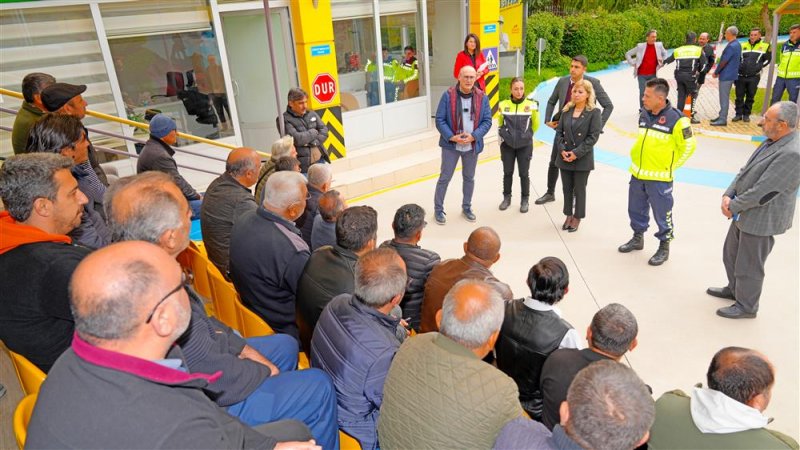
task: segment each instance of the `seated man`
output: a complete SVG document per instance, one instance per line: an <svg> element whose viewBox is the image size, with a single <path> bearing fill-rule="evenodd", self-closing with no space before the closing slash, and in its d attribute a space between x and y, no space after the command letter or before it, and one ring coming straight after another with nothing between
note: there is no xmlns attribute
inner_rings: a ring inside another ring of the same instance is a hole
<svg viewBox="0 0 800 450"><path fill-rule="evenodd" d="M203 300L192 289L188 289L191 309L191 319L188 331L177 339L185 358L185 366L191 372L213 373L223 371L217 381L209 389L215 402L250 426L288 418L300 419L307 424L318 441L326 446L334 444L337 436L334 391L329 377L320 370L293 371L297 364L298 347L295 339L287 335L276 335L243 339L229 327L206 315ZM178 188L167 174L151 172L121 179L110 187L107 206L116 240L141 240L157 244L175 258L189 245L190 211L188 204Z"/></svg>
<svg viewBox="0 0 800 450"><path fill-rule="evenodd" d="M294 421L270 424L256 431L223 411L206 396L204 389L212 386L221 374L190 373L185 370L180 350L173 342L188 328L191 315L184 277L176 261L156 246L143 242L127 242L109 246L87 257L76 269L70 287L72 308L75 315L76 333L72 345L58 360L43 384L27 432L26 448L36 449L45 448L281 448L279 441L307 441L308 446L314 444L304 426Z"/></svg>
<svg viewBox="0 0 800 450"><path fill-rule="evenodd" d="M51 75L44 73L36 72L28 74L22 79L21 90L24 100L18 111L14 121L11 138L14 155L26 152L27 141L30 128L44 115L47 110L43 104L41 98L41 94L42 90L56 82L55 78Z"/></svg>
<svg viewBox="0 0 800 450"><path fill-rule="evenodd" d="M725 347L715 354L708 369L707 380L708 388L695 387L690 396L679 390L668 392L661 396L656 403L656 420L651 429L651 438L648 445L653 449L798 449L798 443L787 435L765 428L771 419L763 414L770 402L775 379L774 368L765 355L753 350L737 347Z"/></svg>
<svg viewBox="0 0 800 450"><path fill-rule="evenodd" d="M301 174L294 172L279 172L271 175L265 186L265 200L257 210L243 213L235 223L231 232L229 274L243 302L266 321L275 332L288 334L299 340L299 334L295 318L297 286L310 255L309 249L293 222L304 212L307 195L306 181Z"/></svg>
<svg viewBox="0 0 800 450"><path fill-rule="evenodd" d="M103 199L106 189L91 166L88 156L88 141L85 130L80 121L74 116L62 114L46 114L30 129L26 153L54 153L69 157L74 162L70 172L76 178L80 190L87 198L88 202L84 207L80 225L68 235L77 243L92 248L99 248L109 244L111 239L110 231L106 225L103 207Z"/></svg>
<svg viewBox="0 0 800 450"><path fill-rule="evenodd" d="M333 190L329 190L320 197L318 208L319 213L314 219L314 223L312 228L311 247L312 252L321 247L328 245L332 246L336 244L336 223L338 218L347 207L346 202L344 198L339 191Z"/></svg>
<svg viewBox="0 0 800 450"><path fill-rule="evenodd" d="M417 204L406 204L397 210L392 224L394 239L384 242L381 247L392 248L398 252L405 262L408 274L408 282L401 306L404 318L410 318L409 325L418 332L420 328L420 318L425 284L432 269L441 261L440 257L436 252L421 248L418 244L421 239L423 230L426 226L424 209Z"/></svg>
<svg viewBox="0 0 800 450"><path fill-rule="evenodd" d="M270 159L263 163L259 172L258 179L254 196L260 204L263 199L263 190L267 180L276 170L276 163L281 157L286 156L297 157L297 153L294 144L294 139L290 136L284 136L273 143L270 150Z"/></svg>
<svg viewBox="0 0 800 450"><path fill-rule="evenodd" d="M325 307L314 332L311 347L311 364L330 374L336 386L339 424L341 429L358 440L363 450L373 450L378 446L377 427L383 394L384 381L394 356L407 332L400 324L401 317L393 317L390 313L401 301L406 284L406 275L404 262L392 249L377 249L363 255L356 264L355 277L355 294L343 294L336 297Z"/></svg>
<svg viewBox="0 0 800 450"><path fill-rule="evenodd" d="M0 304L0 338L9 349L24 356L43 371L47 373L58 357L69 347L74 330L74 320L69 306L68 289L69 279L79 262L90 253L89 249L73 244L67 234L79 225L87 199L78 188L78 184L70 172L72 161L61 155L42 153L9 157L0 168L0 197L6 209L0 213L0 290L2 297Z"/></svg>
<svg viewBox="0 0 800 450"><path fill-rule="evenodd" d="M588 348L579 350L568 348L556 350L549 356L542 367L540 381L543 404L542 421L551 431L560 421L561 403L566 400L569 387L576 374L582 369L595 361L606 360L620 361L626 352L634 349L637 344L638 325L636 319L628 309L619 304L612 303L602 308L595 314L587 331L586 339L588 343Z"/></svg>
<svg viewBox="0 0 800 450"><path fill-rule="evenodd" d="M495 445L496 449L529 448L542 448L562 450L597 449L630 450L640 447L648 441L650 427L654 422L655 410L649 389L629 367L613 361L604 360L592 363L578 373L571 384L565 401L560 405L561 419L545 442L535 447L530 446L532 442L541 442L547 431L537 423L530 423L522 427L514 423L510 424L501 433Z"/></svg>
<svg viewBox="0 0 800 450"><path fill-rule="evenodd" d="M243 147L230 151L226 161L226 171L211 183L205 193L201 208L201 227L203 240L209 258L222 274L227 277L229 260L229 250L231 230L236 219L245 212L256 210L258 206L249 188L256 183L260 159L258 153L250 148Z"/></svg>
<svg viewBox="0 0 800 450"><path fill-rule="evenodd" d="M148 171L158 171L170 174L188 201L192 210L192 219L199 219L202 197L180 174L174 157L175 151L172 146L176 144L178 139L175 121L171 118L162 114L156 114L150 121L150 137L141 152L137 164L137 173Z"/></svg>
<svg viewBox="0 0 800 450"><path fill-rule="evenodd" d="M330 164L315 164L310 167L308 171L308 199L306 203L306 208L303 215L297 220L296 225L301 231L303 238L310 247L311 245L311 235L313 228L314 220L318 213L318 207L321 196L330 189L331 184L333 177L332 169Z"/></svg>
<svg viewBox="0 0 800 450"><path fill-rule="evenodd" d="M498 368L514 379L519 387L521 404L531 418L541 421L542 411L542 394L540 390L540 374L546 358L555 350L561 348L581 348L578 333L568 322L561 318L561 313L554 305L560 302L569 289L569 275L565 264L557 257L546 257L533 266L529 271L527 282L532 295L524 299L514 300L506 303L504 322L495 348Z"/></svg>
<svg viewBox="0 0 800 450"><path fill-rule="evenodd" d="M435 316L440 333L434 332L419 335L405 341L398 351L386 377L378 433L381 449L452 448L491 448L499 432L508 422L521 416L523 412L519 403L517 387L513 380L491 365L481 360L491 351L499 334L504 312L503 299L493 285L484 281L470 279L457 282L444 299L443 307Z"/></svg>
<svg viewBox="0 0 800 450"><path fill-rule="evenodd" d="M312 253L298 282L297 291L297 309L300 315L300 340L304 350L309 351L312 334L320 315L327 304L335 297L341 294L352 294L354 290L355 265L360 256L374 249L377 235L377 212L369 206L356 206L346 209L337 221L336 228L337 244L332 247L323 247Z"/></svg>
<svg viewBox="0 0 800 450"><path fill-rule="evenodd" d="M299 160L295 157L289 156L283 156L276 161L275 168L275 172L288 171L301 172L301 164Z"/></svg>
<svg viewBox="0 0 800 450"><path fill-rule="evenodd" d="M425 284L424 295L422 306L420 332L438 331L438 327L435 321L436 313L441 309L443 300L448 291L460 280L472 278L486 281L493 285L505 300L513 299L513 293L508 285L496 279L490 270L491 266L499 260L501 243L500 238L491 227L480 227L473 231L463 246L465 254L461 259L450 259L442 262L433 268Z"/></svg>

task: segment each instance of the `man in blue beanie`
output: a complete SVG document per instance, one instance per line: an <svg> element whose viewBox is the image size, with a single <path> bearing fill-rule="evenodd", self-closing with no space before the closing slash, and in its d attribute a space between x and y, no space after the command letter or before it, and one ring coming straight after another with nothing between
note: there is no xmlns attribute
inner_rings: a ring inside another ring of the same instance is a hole
<svg viewBox="0 0 800 450"><path fill-rule="evenodd" d="M192 210L192 219L199 219L202 197L179 173L174 157L175 150L171 146L177 144L177 133L175 121L171 118L163 114L156 114L150 121L150 138L142 150L137 163L137 173L148 171L159 171L169 174L181 190L189 203Z"/></svg>

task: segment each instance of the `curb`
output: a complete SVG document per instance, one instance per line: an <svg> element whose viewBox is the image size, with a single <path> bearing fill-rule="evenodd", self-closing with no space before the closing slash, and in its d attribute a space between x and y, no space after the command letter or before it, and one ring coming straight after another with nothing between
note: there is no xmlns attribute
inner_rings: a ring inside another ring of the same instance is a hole
<svg viewBox="0 0 800 450"><path fill-rule="evenodd" d="M695 128L697 134L706 136L711 137L735 140L739 141L750 142L756 142L760 143L766 140L766 137L762 135L754 136L745 134L731 133L721 132L703 129L699 129Z"/></svg>

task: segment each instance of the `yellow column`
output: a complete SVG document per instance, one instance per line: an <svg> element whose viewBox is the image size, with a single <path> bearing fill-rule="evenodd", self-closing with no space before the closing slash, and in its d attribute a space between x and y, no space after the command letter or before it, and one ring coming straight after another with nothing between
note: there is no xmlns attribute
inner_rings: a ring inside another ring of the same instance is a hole
<svg viewBox="0 0 800 450"><path fill-rule="evenodd" d="M490 72L485 75L486 90L493 116L498 113L499 93L499 56L498 52L499 40L499 20L500 0L470 0L469 7L469 30L480 38L483 55L489 63Z"/></svg>
<svg viewBox="0 0 800 450"><path fill-rule="evenodd" d="M324 144L332 159L344 157L346 153L343 130L340 102L340 92L332 23L331 0L291 0L290 6L300 85L309 95L309 107L317 112L329 130L329 135Z"/></svg>

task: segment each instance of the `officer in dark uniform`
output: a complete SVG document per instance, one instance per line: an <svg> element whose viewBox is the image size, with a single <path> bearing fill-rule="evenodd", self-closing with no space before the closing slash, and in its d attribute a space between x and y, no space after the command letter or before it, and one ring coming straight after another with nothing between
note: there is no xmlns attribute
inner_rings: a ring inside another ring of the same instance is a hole
<svg viewBox="0 0 800 450"><path fill-rule="evenodd" d="M770 64L771 60L770 43L761 40L761 31L758 27L750 30L749 41L742 44L742 57L738 77L735 83L735 116L732 120L733 122L742 121L749 122L755 95L757 91L758 86L762 69Z"/></svg>
<svg viewBox="0 0 800 450"><path fill-rule="evenodd" d="M706 55L701 47L695 44L696 36L695 32L689 31L686 35L686 44L674 50L673 54L664 60L665 65L676 61L675 76L677 84L677 104L674 106L679 110L683 111L687 95L692 95L692 123L700 123L694 116L694 99L697 95L698 87L697 81L699 75L705 67L707 63Z"/></svg>

